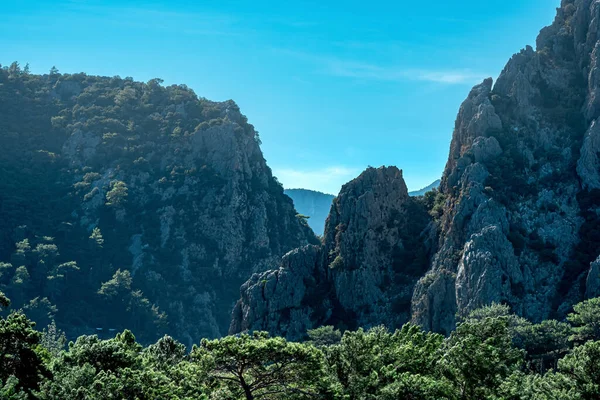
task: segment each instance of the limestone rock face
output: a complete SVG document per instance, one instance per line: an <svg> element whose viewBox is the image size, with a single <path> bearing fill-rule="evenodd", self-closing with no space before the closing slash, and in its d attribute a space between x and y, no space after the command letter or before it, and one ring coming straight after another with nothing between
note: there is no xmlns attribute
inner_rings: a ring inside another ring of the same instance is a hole
<svg viewBox="0 0 600 400"><path fill-rule="evenodd" d="M324 324L331 324L343 328L367 327L380 324L398 327L409 320L410 302L415 281L426 271L430 250L426 244L426 228L429 223L429 215L419 202L409 196L400 170L394 167L369 168L357 178L344 186L332 205L321 246L298 249L285 256L279 269L255 275L241 287L242 297L235 309L230 333L265 329L295 339L303 337L307 330Z"/></svg>
<svg viewBox="0 0 600 400"><path fill-rule="evenodd" d="M412 301L413 321L429 329L447 333L455 327L455 315L462 316L478 306L495 302L509 303L516 312L533 320L564 315L573 303L580 300L586 284L589 294L597 291L596 264L592 264L592 272L588 272L590 264L600 252L596 237L600 198L594 190L600 188L598 154L600 143L598 128L598 55L599 2L590 0L564 0L552 25L542 30L538 38L536 51L530 47L513 56L494 85L490 79L475 87L461 107L457 119L448 160L440 189L445 198L444 213L440 221L440 242L430 270L417 284Z"/></svg>
<svg viewBox="0 0 600 400"><path fill-rule="evenodd" d="M319 289L329 290L327 279L320 265L321 253L320 247L312 245L296 249L284 256L279 269L253 275L241 288L242 298L237 304L233 312L234 316L230 331L235 333L257 328L296 337L300 336L313 326L311 319L318 308L322 308L326 313L331 307L327 302L326 298L317 299L319 293ZM306 304L313 296L317 297L312 305Z"/></svg>

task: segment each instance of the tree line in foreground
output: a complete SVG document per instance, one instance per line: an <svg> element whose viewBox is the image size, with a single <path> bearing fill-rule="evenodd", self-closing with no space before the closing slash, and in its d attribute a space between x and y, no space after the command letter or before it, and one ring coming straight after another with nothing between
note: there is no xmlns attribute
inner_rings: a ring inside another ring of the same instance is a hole
<svg viewBox="0 0 600 400"><path fill-rule="evenodd" d="M0 319L0 399L20 400L33 399L66 399L77 400L100 399L321 399L524 399L545 400L600 399L600 297L576 305L567 322L550 320L534 324L511 313L507 306L493 305L476 310L462 320L449 337L427 332L409 323L393 333L382 327L341 333L330 326L308 331L309 341L297 343L262 332L203 341L189 350L167 335L148 347L141 346L130 331L125 331L110 339L103 340L94 335L81 337L67 345L65 337L52 323L40 333L22 311L15 311ZM0 306L7 308L10 301L0 292Z"/></svg>

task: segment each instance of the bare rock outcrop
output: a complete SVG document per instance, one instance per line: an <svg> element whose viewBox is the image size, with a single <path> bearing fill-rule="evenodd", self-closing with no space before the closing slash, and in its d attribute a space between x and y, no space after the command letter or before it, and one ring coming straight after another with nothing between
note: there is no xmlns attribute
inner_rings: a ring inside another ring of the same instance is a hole
<svg viewBox="0 0 600 400"><path fill-rule="evenodd" d="M407 320L407 299L410 295L411 320L425 328L447 334L455 328L457 321L475 308L494 302L507 303L517 313L534 321L564 317L573 305L585 297L600 295L599 261L600 247L600 74L598 67L600 56L600 0L563 0L553 24L540 32L535 47L528 46L510 59L495 84L490 77L473 88L459 110L439 191L425 198L432 219L414 220L415 212L406 211L419 202L411 202L391 170L369 170L343 188L332 207L316 266L294 269L308 273L323 290L303 294L304 300L290 302L263 290L260 299L253 289L261 279L267 282L265 288L274 286L270 281L288 267L254 278L244 287L233 331L272 328L293 337L301 337L306 329L325 323L348 328L381 324L396 326ZM295 327L287 320L293 309L301 322ZM415 250L421 254L418 262L403 258ZM325 310L307 306L309 299L312 305L326 304ZM309 282L294 276L293 282ZM412 230L410 237L402 234Z"/></svg>
<svg viewBox="0 0 600 400"><path fill-rule="evenodd" d="M444 214L440 222L440 243L429 273L417 284L412 301L413 321L429 329L447 333L455 327L455 315L462 316L474 308L494 301L510 304L516 312L533 320L563 315L584 293L589 266L600 250L595 240L599 197L592 190L600 187L598 153L600 142L596 120L600 111L597 104L598 80L597 62L599 2L588 0L564 0L552 25L541 30L535 50L529 46L511 59L494 85L490 79L475 87L461 107L457 119L448 160L440 189L445 199ZM588 292L594 292L596 287L593 279L588 279Z"/></svg>
<svg viewBox="0 0 600 400"><path fill-rule="evenodd" d="M333 204L327 221L323 243L320 247L311 246L295 250L285 256L279 269L255 275L241 287L241 298L234 312L230 333L251 330L266 330L296 339L304 337L307 330L326 323L342 328L366 327L381 324L397 328L410 319L410 301L414 284L427 268L430 250L427 246L426 231L430 218L422 204L409 196L401 171L394 167L369 168L357 178L344 186Z"/></svg>

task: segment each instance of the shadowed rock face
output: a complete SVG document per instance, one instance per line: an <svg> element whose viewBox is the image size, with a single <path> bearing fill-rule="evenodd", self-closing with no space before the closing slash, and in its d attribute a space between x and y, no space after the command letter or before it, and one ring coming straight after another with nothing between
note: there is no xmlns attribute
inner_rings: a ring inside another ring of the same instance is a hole
<svg viewBox="0 0 600 400"><path fill-rule="evenodd" d="M422 204L409 196L400 170L394 167L377 169L369 168L357 178L344 186L334 201L327 222L322 245L296 249L285 256L279 269L255 275L241 287L242 297L235 309L230 334L248 330L266 330L295 339L303 337L307 330L324 324L332 324L342 328L366 327L384 323L394 329L409 320L410 301L415 283L428 266L427 227L430 218Z"/></svg>
<svg viewBox="0 0 600 400"><path fill-rule="evenodd" d="M598 71L600 3L589 0L563 1L553 25L542 30L537 40L537 50L530 47L513 56L494 85L490 79L475 87L460 108L452 140L450 153L440 190L446 197L438 252L435 256L430 271L417 285L413 298L413 320L429 329L448 333L455 325L455 315L463 315L474 308L492 302L509 303L516 312L533 320L562 315L584 295L590 262L594 261L600 252L597 229L600 185L598 155L600 143L598 127L600 112L598 96ZM592 278L587 284L589 293L597 291L597 277L590 271Z"/></svg>

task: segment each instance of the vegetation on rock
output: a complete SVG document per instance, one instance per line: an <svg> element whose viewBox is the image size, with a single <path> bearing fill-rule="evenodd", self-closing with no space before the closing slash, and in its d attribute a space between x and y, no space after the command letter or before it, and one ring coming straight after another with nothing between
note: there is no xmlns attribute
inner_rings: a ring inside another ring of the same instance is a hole
<svg viewBox="0 0 600 400"><path fill-rule="evenodd" d="M184 85L163 86L158 78L145 83L118 77L97 77L84 74L61 74L55 69L46 75L33 75L15 63L0 69L0 253L0 287L12 300L11 310L21 309L43 329L53 318L70 339L97 331L101 336L125 329L133 330L142 343L151 343L166 332L190 345L203 337L218 337L228 329L232 305L238 297L240 284L253 272L265 269L290 249L318 241L304 221L297 219L293 205L267 166L258 145L257 134L233 101L218 103L201 98Z"/></svg>

